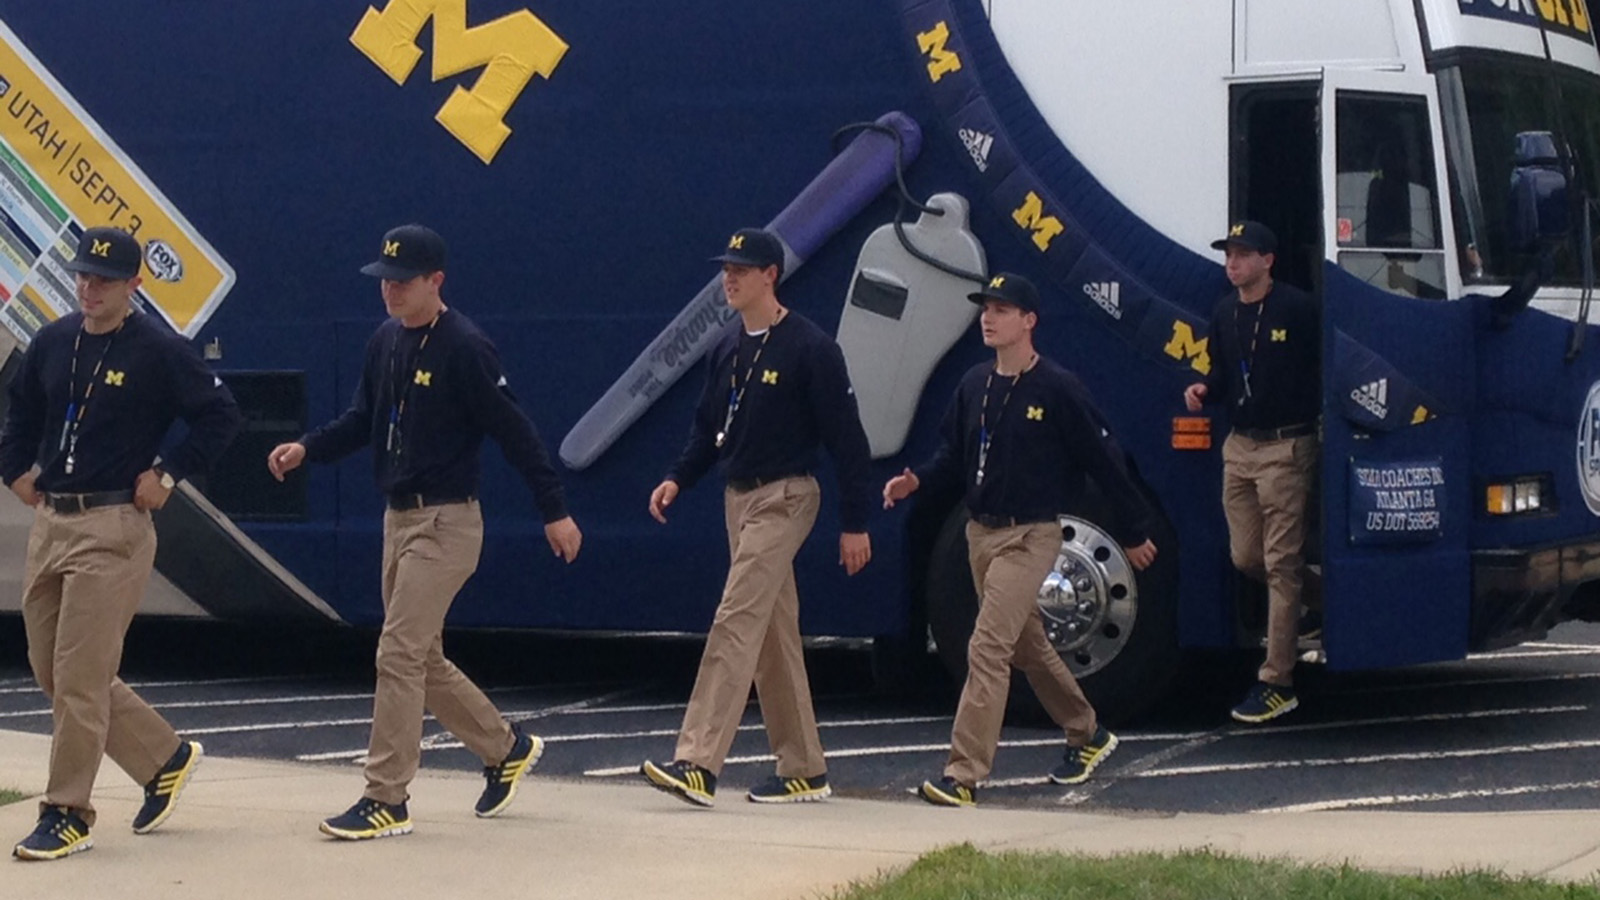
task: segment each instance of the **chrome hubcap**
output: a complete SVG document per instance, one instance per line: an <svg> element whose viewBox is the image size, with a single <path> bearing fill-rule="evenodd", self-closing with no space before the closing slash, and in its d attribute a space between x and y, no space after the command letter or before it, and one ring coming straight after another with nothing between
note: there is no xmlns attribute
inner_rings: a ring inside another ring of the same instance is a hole
<svg viewBox="0 0 1600 900"><path fill-rule="evenodd" d="M1042 584L1038 600L1047 637L1077 676L1089 675L1109 663L1129 641L1136 617L1138 590L1135 573L1120 545L1091 521L1061 515L1062 543L1054 568Z"/></svg>

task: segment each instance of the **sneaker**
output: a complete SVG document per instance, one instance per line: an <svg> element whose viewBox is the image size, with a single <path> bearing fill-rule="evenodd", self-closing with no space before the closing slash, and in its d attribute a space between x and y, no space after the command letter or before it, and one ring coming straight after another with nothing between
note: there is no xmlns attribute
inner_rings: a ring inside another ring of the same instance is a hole
<svg viewBox="0 0 1600 900"><path fill-rule="evenodd" d="M361 840L408 834L412 831L412 825L405 802L393 805L364 797L343 814L323 821L318 828L321 832L330 836L346 840Z"/></svg>
<svg viewBox="0 0 1600 900"><path fill-rule="evenodd" d="M717 777L705 768L683 760L678 760L664 765L649 761L642 764L641 773L657 788L692 804L704 807L713 807Z"/></svg>
<svg viewBox="0 0 1600 900"><path fill-rule="evenodd" d="M748 798L751 802L762 803L789 803L819 801L831 796L832 792L827 780L826 773L808 778L801 777L785 778L775 775L771 776L750 789Z"/></svg>
<svg viewBox="0 0 1600 900"><path fill-rule="evenodd" d="M1274 685L1259 681L1249 692L1241 703L1231 710L1232 719L1247 723L1262 723L1286 714L1297 708L1298 702L1296 694L1292 687Z"/></svg>
<svg viewBox="0 0 1600 900"><path fill-rule="evenodd" d="M949 776L945 776L936 781L924 781L918 791L920 797L930 804L951 807L971 807L976 805L976 793L975 789L962 784Z"/></svg>
<svg viewBox="0 0 1600 900"><path fill-rule="evenodd" d="M1102 725L1098 725L1096 731L1087 744L1081 747L1067 746L1062 763L1049 773L1049 780L1058 785L1074 785L1086 782L1096 767L1115 750L1119 742L1118 737Z"/></svg>
<svg viewBox="0 0 1600 900"><path fill-rule="evenodd" d="M203 756L203 747L198 741L184 741L168 761L144 787L144 803L132 821L133 832L137 834L148 834L165 822L175 809L178 799L190 777L198 766Z"/></svg>
<svg viewBox="0 0 1600 900"><path fill-rule="evenodd" d="M513 723L514 744L506 758L496 766L485 766L483 771L487 784L474 809L475 815L481 818L489 818L497 816L509 806L516 793L519 781L540 759L544 750L544 741L538 737L523 734L520 728Z"/></svg>
<svg viewBox="0 0 1600 900"><path fill-rule="evenodd" d="M48 807L41 814L34 831L14 847L13 855L20 860L54 860L82 851L90 850L93 845L88 826L80 816L65 807Z"/></svg>

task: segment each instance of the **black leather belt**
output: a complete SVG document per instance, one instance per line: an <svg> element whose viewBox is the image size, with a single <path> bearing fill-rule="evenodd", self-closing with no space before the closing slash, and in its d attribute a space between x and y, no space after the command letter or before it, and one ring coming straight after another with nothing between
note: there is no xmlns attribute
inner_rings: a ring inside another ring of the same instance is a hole
<svg viewBox="0 0 1600 900"><path fill-rule="evenodd" d="M98 508L132 503L134 499L134 490L64 494L62 493L41 493L42 504L58 514L77 514Z"/></svg>
<svg viewBox="0 0 1600 900"><path fill-rule="evenodd" d="M1039 524L1048 522L1053 523L1057 521L1054 516L1046 517L1016 517L985 514L975 514L971 516L971 520L984 527L994 529Z"/></svg>
<svg viewBox="0 0 1600 900"><path fill-rule="evenodd" d="M806 477L809 473L790 474L755 478L746 478L742 479L728 478L726 484L727 488L737 493L744 493L772 483L793 478Z"/></svg>
<svg viewBox="0 0 1600 900"><path fill-rule="evenodd" d="M1316 431L1316 425L1312 423L1302 423L1276 428L1256 429L1235 427L1232 432L1256 441L1273 441L1313 435Z"/></svg>
<svg viewBox="0 0 1600 900"><path fill-rule="evenodd" d="M424 507L471 502L476 499L475 495L400 494L391 494L388 498L388 509L398 511L406 511L419 509Z"/></svg>

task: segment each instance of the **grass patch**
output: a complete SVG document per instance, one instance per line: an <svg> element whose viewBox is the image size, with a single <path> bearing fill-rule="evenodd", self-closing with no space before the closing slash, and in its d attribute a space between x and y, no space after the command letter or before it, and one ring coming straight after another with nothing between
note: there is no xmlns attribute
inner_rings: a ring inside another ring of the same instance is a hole
<svg viewBox="0 0 1600 900"><path fill-rule="evenodd" d="M1285 862L1248 860L1207 851L1192 851L1174 855L1134 854L1108 859L1040 853L984 854L965 843L925 855L904 872L851 886L834 894L834 900L1166 900L1292 900L1296 898L1332 900L1600 900L1600 885L1560 885L1524 878L1512 878L1488 872L1468 872L1426 877L1376 874L1345 866L1303 866Z"/></svg>
<svg viewBox="0 0 1600 900"><path fill-rule="evenodd" d="M26 795L17 791L4 788L0 788L0 806L11 804L25 799Z"/></svg>

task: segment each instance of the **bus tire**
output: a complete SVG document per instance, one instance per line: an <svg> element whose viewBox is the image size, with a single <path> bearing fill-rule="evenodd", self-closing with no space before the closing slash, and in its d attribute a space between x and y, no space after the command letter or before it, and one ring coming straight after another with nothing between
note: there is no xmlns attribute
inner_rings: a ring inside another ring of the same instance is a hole
<svg viewBox="0 0 1600 900"><path fill-rule="evenodd" d="M1177 639L1177 547L1173 531L1163 517L1152 539L1158 548L1157 560L1144 572L1134 572L1121 549L1092 519L1062 516L1064 565L1058 567L1041 587L1041 610L1053 641L1102 719L1113 724L1137 718L1169 690L1182 662ZM930 557L926 592L929 627L942 665L959 684L966 679L967 648L977 615L977 598L971 575L965 536L968 513L959 506L944 522ZM1009 712L1015 717L1035 720L1044 714L1021 672L1014 670Z"/></svg>

